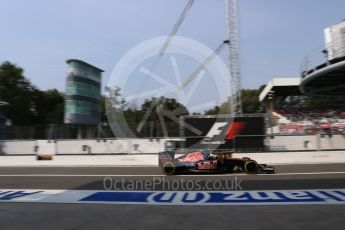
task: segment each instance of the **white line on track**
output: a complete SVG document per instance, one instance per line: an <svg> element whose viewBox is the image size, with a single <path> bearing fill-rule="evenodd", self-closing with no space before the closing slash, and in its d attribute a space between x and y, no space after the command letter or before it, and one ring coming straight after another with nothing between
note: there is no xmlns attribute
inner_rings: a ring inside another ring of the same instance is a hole
<svg viewBox="0 0 345 230"><path fill-rule="evenodd" d="M151 175L147 175L139 174L141 175L117 174L1 174L0 177L106 177L110 176L115 177L153 177L166 176L161 174L154 175L150 174ZM264 174L241 174L237 173L231 174L201 174L181 175L177 175L177 177L216 177L237 176L277 176L298 175L324 175L341 174L345 174L345 172L340 172L337 171L333 172L306 172L286 173Z"/></svg>
<svg viewBox="0 0 345 230"><path fill-rule="evenodd" d="M260 176L261 176L265 175L263 176L274 176L277 175L275 176L283 175L281 176L286 175L319 175L336 174L345 174L345 172L302 172L298 173L284 173L268 174L256 174Z"/></svg>

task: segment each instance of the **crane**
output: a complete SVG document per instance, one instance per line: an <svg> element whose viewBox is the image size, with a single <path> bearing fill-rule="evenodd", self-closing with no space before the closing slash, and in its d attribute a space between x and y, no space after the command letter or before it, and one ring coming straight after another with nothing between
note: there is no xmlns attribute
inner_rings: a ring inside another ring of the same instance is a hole
<svg viewBox="0 0 345 230"><path fill-rule="evenodd" d="M188 76L185 79L178 88L179 91L184 89L190 82L198 76L201 71L205 69L210 62L227 46L228 48L228 64L231 94L229 100L230 114L234 117L238 114L242 114L241 88L240 69L240 62L238 38L237 0L225 0L226 31L226 38L209 56ZM166 40L159 52L160 59L164 54L181 25L192 6L195 0L189 0ZM149 115L157 105L153 102L147 112L146 110L144 117L138 126L137 131L141 131ZM157 109L161 123L163 123L163 119L161 114L161 110L158 106ZM164 136L167 136L166 128L164 124L161 124L163 128ZM159 63L157 62L150 68L153 69Z"/></svg>
<svg viewBox="0 0 345 230"><path fill-rule="evenodd" d="M228 61L230 76L230 81L231 95L229 99L230 109L230 114L242 114L241 86L240 67L240 57L238 37L238 5L237 0L225 0L225 7L226 23L227 37L226 39L230 41L228 48Z"/></svg>
<svg viewBox="0 0 345 230"><path fill-rule="evenodd" d="M228 64L231 94L229 100L230 114L234 115L242 113L241 87L240 66L240 61L238 37L238 7L237 0L225 0L226 29L226 39L215 49L213 53L208 57L185 79L179 87L179 90L181 90L187 86L193 79L197 77L200 72L207 67L207 66L223 49L227 44L228 50Z"/></svg>

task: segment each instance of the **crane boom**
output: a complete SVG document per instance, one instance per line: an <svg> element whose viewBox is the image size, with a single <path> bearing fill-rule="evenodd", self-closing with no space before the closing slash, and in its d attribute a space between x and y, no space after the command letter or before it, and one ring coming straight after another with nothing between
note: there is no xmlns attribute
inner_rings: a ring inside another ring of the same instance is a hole
<svg viewBox="0 0 345 230"><path fill-rule="evenodd" d="M160 57L163 56L166 50L170 44L173 38L173 36L175 36L180 27L182 23L186 17L192 6L195 0L188 0L188 1L185 7L180 16L176 22L174 26L170 32L165 42L159 52L159 55Z"/></svg>
<svg viewBox="0 0 345 230"><path fill-rule="evenodd" d="M182 83L179 87L179 90L181 90L186 87L189 83L199 75L201 71L205 69L210 62L222 51L226 44L230 42L226 40L220 44L209 57L206 58L198 67L198 68L193 71Z"/></svg>

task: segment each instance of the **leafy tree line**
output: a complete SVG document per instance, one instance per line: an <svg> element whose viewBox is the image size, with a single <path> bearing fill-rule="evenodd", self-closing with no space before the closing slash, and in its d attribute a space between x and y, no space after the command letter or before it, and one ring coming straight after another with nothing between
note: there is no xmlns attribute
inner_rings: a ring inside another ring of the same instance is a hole
<svg viewBox="0 0 345 230"><path fill-rule="evenodd" d="M8 102L11 106L7 106L5 111L7 118L11 119L13 125L59 124L63 123L64 111L64 94L55 89L46 90L46 91L41 90L30 82L24 75L24 71L21 67L9 62L5 62L0 65L0 101ZM112 107L119 109L124 113L127 121L135 123L140 122L147 111L152 109L152 114L151 112L146 120L151 121L160 119L156 108L149 108L153 103L165 111L171 111L173 116L187 115L189 112L186 107L173 98L159 97L155 97L145 100L140 107L136 108L129 106L127 102L121 97L121 89L116 87L112 88L105 88L106 95L102 96L101 111L101 119L103 123L107 121L106 111L104 102L108 96L111 98ZM344 96L331 97L303 96L301 97L293 97L288 100L284 100L281 98L275 98L273 103L275 107L284 108L304 108L308 109L327 108L344 108L345 104ZM244 89L241 91L243 112L247 114L252 113L261 113L265 112L265 105L258 101L258 97L264 86L264 85L256 89ZM225 102L205 112L206 115L215 114L224 114L229 113L229 104Z"/></svg>
<svg viewBox="0 0 345 230"><path fill-rule="evenodd" d="M259 89L243 89L241 90L242 104L243 113L245 114L258 113L263 113L264 111L264 104L260 103L258 98L260 93L265 86L265 85L259 87ZM216 106L213 108L205 112L206 115L219 114L226 114L230 112L229 103L227 102L223 102L220 106Z"/></svg>
<svg viewBox="0 0 345 230"><path fill-rule="evenodd" d="M24 75L24 70L15 64L9 62L5 62L0 65L0 100L9 103L9 106L2 108L7 118L11 120L13 125L17 126L24 125L33 125L62 124L64 115L64 94L55 89L46 90L46 91L41 90L30 82ZM165 98L165 97L146 99L140 107L141 108L133 108L128 106L128 103L121 98L121 90L115 87L115 89L106 88L106 92L111 93L112 103L125 114L126 119L130 122L140 122L146 111L150 106L152 101L163 106L164 110L174 111L181 114L188 114L187 109L173 98ZM101 119L103 122L107 120L105 105L104 101L106 97L102 95L101 112ZM158 119L157 109L154 109L150 115L147 121Z"/></svg>
<svg viewBox="0 0 345 230"><path fill-rule="evenodd" d="M12 63L8 62L5 62L0 65L0 100L11 104L4 109L7 117L11 120L14 125L30 125L37 124L60 123L63 121L64 109L64 95L55 89L44 91L40 90L29 81L23 74L23 69Z"/></svg>
<svg viewBox="0 0 345 230"><path fill-rule="evenodd" d="M104 99L106 103L103 103L101 111L102 113L102 120L105 121L107 120L107 116L105 108L105 105L108 104L108 108L120 111L123 113L128 123L137 123L142 121L143 117L147 116L146 121L155 121L159 120L159 115L166 120L169 115L176 117L183 115L188 115L189 113L186 107L180 103L174 98L167 98L163 96L159 97L153 97L149 99L145 99L139 108L134 107L129 105L122 97L121 88L114 86L116 87L106 87Z"/></svg>

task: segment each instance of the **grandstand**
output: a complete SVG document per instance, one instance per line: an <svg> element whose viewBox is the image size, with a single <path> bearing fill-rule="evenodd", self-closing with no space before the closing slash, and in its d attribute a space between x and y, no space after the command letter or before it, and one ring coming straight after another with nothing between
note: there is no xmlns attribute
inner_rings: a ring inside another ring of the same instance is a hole
<svg viewBox="0 0 345 230"><path fill-rule="evenodd" d="M330 134L345 134L345 110L342 102L341 104L341 97L337 100L303 95L300 89L300 78L273 78L262 91L259 97L260 102L266 104L268 116L271 120L269 127L268 134L272 128L274 134Z"/></svg>
<svg viewBox="0 0 345 230"><path fill-rule="evenodd" d="M275 109L274 114L275 119L277 120L277 124L279 128L279 133L286 133L293 134L291 133L304 134L331 133L334 134L345 134L345 111L340 109L308 109L304 108L296 109L283 109Z"/></svg>
<svg viewBox="0 0 345 230"><path fill-rule="evenodd" d="M302 77L300 88L303 93L310 95L341 95L345 94L345 86L344 82L345 74L345 20L338 24L325 29L325 46L317 49L305 57L302 67L301 73Z"/></svg>
<svg viewBox="0 0 345 230"><path fill-rule="evenodd" d="M344 84L345 76L345 20L343 22L325 29L325 46L317 50L306 56L302 65L301 74L301 78L276 78L271 80L262 91L259 97L260 102L270 104L267 108L268 115L271 119L270 127L276 134L345 134L345 107L343 95L345 95L345 88ZM324 97L332 95L337 97L332 98Z"/></svg>

